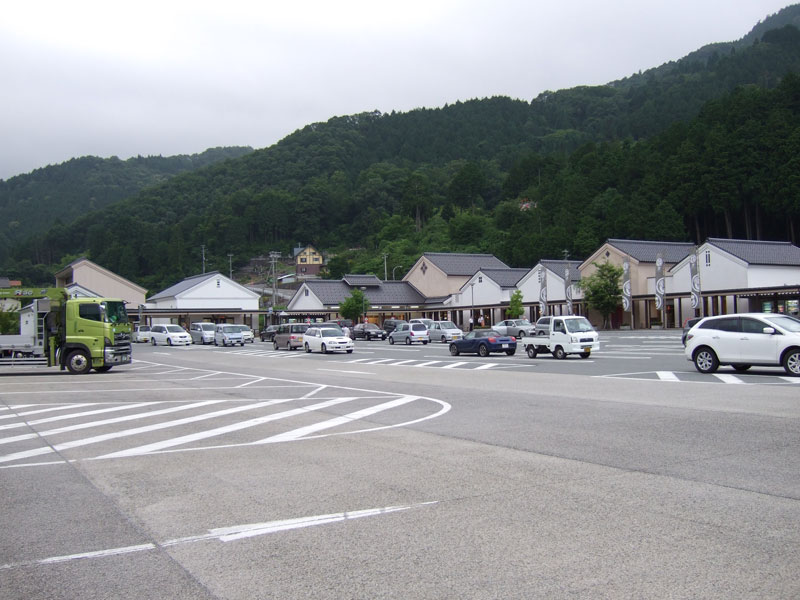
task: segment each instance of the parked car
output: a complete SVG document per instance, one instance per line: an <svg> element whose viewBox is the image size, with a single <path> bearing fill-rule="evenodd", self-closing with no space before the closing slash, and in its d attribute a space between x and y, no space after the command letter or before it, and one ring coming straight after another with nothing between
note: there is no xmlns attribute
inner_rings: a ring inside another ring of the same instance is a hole
<svg viewBox="0 0 800 600"><path fill-rule="evenodd" d="M430 329L434 321L432 319L424 318L413 318L415 319L411 319L407 322L412 323L421 323L426 326L426 328Z"/></svg>
<svg viewBox="0 0 800 600"><path fill-rule="evenodd" d="M430 340L429 332L423 323L403 323L396 329L388 334L388 340L391 345L397 342L402 342L409 345L415 342L420 342L426 345Z"/></svg>
<svg viewBox="0 0 800 600"><path fill-rule="evenodd" d="M451 355L456 356L462 353L475 353L484 358L493 352L503 352L510 356L515 354L517 345L515 337L503 335L492 329L475 329L465 335L462 339L456 340L450 343L449 350Z"/></svg>
<svg viewBox="0 0 800 600"><path fill-rule="evenodd" d="M353 339L364 339L368 341L375 339L385 340L388 335L386 331L380 328L375 323L358 323L352 328Z"/></svg>
<svg viewBox="0 0 800 600"><path fill-rule="evenodd" d="M189 333L194 344L210 344L214 342L214 337L215 327L214 323L208 322L194 322L190 324Z"/></svg>
<svg viewBox="0 0 800 600"><path fill-rule="evenodd" d="M254 343L254 335L252 329L248 326L243 324L235 325L237 327L238 327L242 334L243 342Z"/></svg>
<svg viewBox="0 0 800 600"><path fill-rule="evenodd" d="M239 325L231 324L217 324L215 328L214 341L214 345L231 346L238 344L244 347L244 339Z"/></svg>
<svg viewBox="0 0 800 600"><path fill-rule="evenodd" d="M133 336L133 341L136 342L145 343L151 341L151 327L146 325L142 325L140 326L136 326Z"/></svg>
<svg viewBox="0 0 800 600"><path fill-rule="evenodd" d="M429 335L432 341L440 341L441 343L445 343L462 338L464 334L452 321L433 321L432 325L429 328Z"/></svg>
<svg viewBox="0 0 800 600"><path fill-rule="evenodd" d="M407 323L407 321L400 319L386 319L383 323L382 328L387 332L387 336L391 333L400 325Z"/></svg>
<svg viewBox="0 0 800 600"><path fill-rule="evenodd" d="M744 372L752 366L783 366L788 375L800 377L800 320L786 315L771 313L742 313L742 314L705 317L688 331L685 352L686 358L694 363L697 370L702 373L713 373L722 365L731 365L737 371Z"/></svg>
<svg viewBox="0 0 800 600"><path fill-rule="evenodd" d="M348 329L352 329L353 325L353 321L350 319L333 319L324 323L326 326L332 323L337 325L341 328L347 327Z"/></svg>
<svg viewBox="0 0 800 600"><path fill-rule="evenodd" d="M544 316L539 318L536 322L535 327L535 335L549 335L551 326L552 317Z"/></svg>
<svg viewBox="0 0 800 600"><path fill-rule="evenodd" d="M159 344L176 345L188 345L192 344L190 336L182 326L172 324L164 325L159 324L151 326L151 342L154 347Z"/></svg>
<svg viewBox="0 0 800 600"><path fill-rule="evenodd" d="M698 317L696 318L690 318L685 321L683 326L682 337L682 344L685 348L686 344L686 340L689 330L701 320L702 320L702 317Z"/></svg>
<svg viewBox="0 0 800 600"><path fill-rule="evenodd" d="M536 331L536 326L526 319L507 319L492 326L492 329L504 335L513 336L520 338L526 336L535 335Z"/></svg>
<svg viewBox="0 0 800 600"><path fill-rule="evenodd" d="M261 330L260 335L260 340L263 342L273 342L273 337L279 326L280 325L269 325L269 326Z"/></svg>
<svg viewBox="0 0 800 600"><path fill-rule="evenodd" d="M294 350L303 347L303 335L310 325L303 323L287 323L281 324L273 336L273 346L275 350L282 348L289 350Z"/></svg>
<svg viewBox="0 0 800 600"><path fill-rule="evenodd" d="M334 328L310 326L303 334L303 346L306 352L318 351L324 353L339 351L344 351L348 353L352 353L354 348L354 341L347 336L343 335L341 331Z"/></svg>
<svg viewBox="0 0 800 600"><path fill-rule="evenodd" d="M315 323L311 326L322 326L336 329L343 335L347 335L353 340L352 330L346 325L339 324L346 321L344 320L333 320L320 323ZM347 326L347 334L345 334L344 330ZM352 321L346 320L350 323Z"/></svg>

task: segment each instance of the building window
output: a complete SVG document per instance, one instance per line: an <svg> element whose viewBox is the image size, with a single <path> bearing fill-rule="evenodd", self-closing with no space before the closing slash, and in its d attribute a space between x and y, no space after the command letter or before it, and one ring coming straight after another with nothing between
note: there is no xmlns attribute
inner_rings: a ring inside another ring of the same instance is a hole
<svg viewBox="0 0 800 600"><path fill-rule="evenodd" d="M707 267L711 265L711 255L710 250L706 250L705 253L705 264Z"/></svg>
<svg viewBox="0 0 800 600"><path fill-rule="evenodd" d="M306 257L301 257L300 260L301 263L306 263L307 261Z"/></svg>
<svg viewBox="0 0 800 600"><path fill-rule="evenodd" d="M221 287L221 283L220 279L217 279L216 282L216 287L219 288Z"/></svg>
<svg viewBox="0 0 800 600"><path fill-rule="evenodd" d="M309 296L309 289L306 288L304 291L304 295L307 296Z"/></svg>
<svg viewBox="0 0 800 600"><path fill-rule="evenodd" d="M478 281L478 283L482 283L483 281L483 280L482 276L479 276Z"/></svg>

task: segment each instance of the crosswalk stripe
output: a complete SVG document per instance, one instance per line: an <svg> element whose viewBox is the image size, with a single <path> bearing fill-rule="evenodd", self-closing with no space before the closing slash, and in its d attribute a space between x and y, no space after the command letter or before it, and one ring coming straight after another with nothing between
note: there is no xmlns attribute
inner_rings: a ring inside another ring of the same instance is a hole
<svg viewBox="0 0 800 600"><path fill-rule="evenodd" d="M796 377L784 376L782 376L779 378L793 384L800 384L800 378Z"/></svg>
<svg viewBox="0 0 800 600"><path fill-rule="evenodd" d="M462 361L458 361L460 362L454 362L449 364L442 367L444 369L448 369L457 368L458 366L467 364L469 363Z"/></svg>
<svg viewBox="0 0 800 600"><path fill-rule="evenodd" d="M0 419L6 420L23 416L27 416L57 411L67 410L94 405L91 403L82 403L78 404L59 405L37 410L0 416Z"/></svg>
<svg viewBox="0 0 800 600"><path fill-rule="evenodd" d="M481 370L490 369L499 366L495 363L486 363L476 367L476 370Z"/></svg>
<svg viewBox="0 0 800 600"><path fill-rule="evenodd" d="M313 405L300 407L286 411L256 418L229 425L154 443L108 454L98 457L99 459L124 457L144 454L232 432L295 416L297 415L324 409L335 405L354 400L353 396L328 400ZM270 401L262 404L271 404L277 401Z"/></svg>
<svg viewBox="0 0 800 600"><path fill-rule="evenodd" d="M377 413L409 403L418 399L416 396L406 396L380 404L341 416L266 438L254 443L270 443L296 440L307 436L310 434L365 418Z"/></svg>
<svg viewBox="0 0 800 600"><path fill-rule="evenodd" d="M714 376L724 383L729 384L745 384L739 377L733 375L727 374L716 374L715 372Z"/></svg>
<svg viewBox="0 0 800 600"><path fill-rule="evenodd" d="M416 367L425 367L442 362L443 361L434 360L436 361L430 361L419 364L413 365Z"/></svg>
<svg viewBox="0 0 800 600"><path fill-rule="evenodd" d="M38 425L46 423L101 414L126 410L130 410L147 406L152 406L161 402L144 402L135 404L124 404L108 408L56 416L17 423L0 425L0 431L22 427Z"/></svg>
<svg viewBox="0 0 800 600"><path fill-rule="evenodd" d="M660 380L667 381L680 381L678 377L676 376L674 372L668 371L657 371L656 373Z"/></svg>

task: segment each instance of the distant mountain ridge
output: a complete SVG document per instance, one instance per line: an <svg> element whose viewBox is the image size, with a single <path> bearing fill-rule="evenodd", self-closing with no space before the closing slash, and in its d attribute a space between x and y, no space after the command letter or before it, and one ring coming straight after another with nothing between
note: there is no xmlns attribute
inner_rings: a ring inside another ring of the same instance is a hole
<svg viewBox="0 0 800 600"><path fill-rule="evenodd" d="M208 149L200 154L168 156L138 156L123 160L116 157L104 158L89 156L71 159L63 163L39 168L28 174L19 175L0 181L0 262L4 256L4 250L35 232L44 230L58 221L68 223L90 210L96 210L137 194L144 188L160 184L177 175L202 168L224 160L238 158L253 151L251 147L220 147Z"/></svg>

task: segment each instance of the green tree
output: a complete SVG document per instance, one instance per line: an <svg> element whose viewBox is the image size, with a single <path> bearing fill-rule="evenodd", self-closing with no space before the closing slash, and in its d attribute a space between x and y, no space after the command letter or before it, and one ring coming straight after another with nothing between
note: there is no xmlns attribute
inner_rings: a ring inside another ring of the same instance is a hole
<svg viewBox="0 0 800 600"><path fill-rule="evenodd" d="M582 278L577 285L582 289L585 302L589 308L596 310L604 317L603 328L608 329L610 315L620 306L622 293L620 282L623 272L622 268L607 262L600 264L592 262L597 270L592 275Z"/></svg>
<svg viewBox="0 0 800 600"><path fill-rule="evenodd" d="M510 299L509 305L506 310L506 314L508 318L516 319L521 317L524 313L524 308L522 303L523 299L523 295L521 290L517 289L513 293Z"/></svg>
<svg viewBox="0 0 800 600"><path fill-rule="evenodd" d="M360 321L360 316L364 314L367 303L366 298L362 291L358 289L353 289L351 295L340 304L339 312L343 318L352 320L354 323Z"/></svg>

